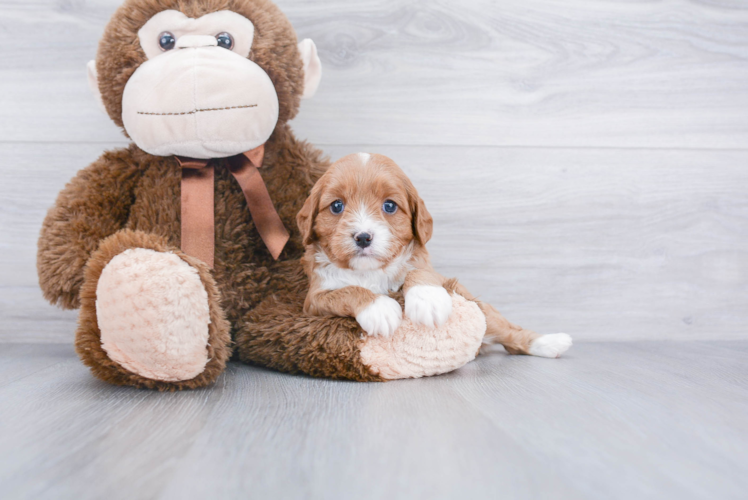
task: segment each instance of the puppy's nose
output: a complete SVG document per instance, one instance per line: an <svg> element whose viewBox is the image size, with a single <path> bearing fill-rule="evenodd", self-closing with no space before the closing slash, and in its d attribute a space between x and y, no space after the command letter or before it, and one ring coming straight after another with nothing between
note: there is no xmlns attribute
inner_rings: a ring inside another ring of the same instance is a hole
<svg viewBox="0 0 748 500"><path fill-rule="evenodd" d="M370 246L372 242L373 236L366 232L362 232L355 235L354 238L358 247L363 248Z"/></svg>

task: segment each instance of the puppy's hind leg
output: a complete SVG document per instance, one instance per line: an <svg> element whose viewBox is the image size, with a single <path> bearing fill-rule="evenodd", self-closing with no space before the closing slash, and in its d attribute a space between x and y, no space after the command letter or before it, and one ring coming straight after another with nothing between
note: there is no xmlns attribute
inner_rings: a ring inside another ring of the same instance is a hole
<svg viewBox="0 0 748 500"><path fill-rule="evenodd" d="M475 300L486 317L487 328L484 343L490 344L497 343L502 344L508 353L531 355L550 358L557 358L573 344L570 336L564 333L541 335L533 331L524 329L510 322L493 307L489 304L476 300L464 286L457 284L455 291L469 300Z"/></svg>

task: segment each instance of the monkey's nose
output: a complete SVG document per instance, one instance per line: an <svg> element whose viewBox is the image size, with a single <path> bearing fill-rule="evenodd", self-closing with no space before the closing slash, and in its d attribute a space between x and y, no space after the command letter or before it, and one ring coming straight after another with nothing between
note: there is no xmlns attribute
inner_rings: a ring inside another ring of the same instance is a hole
<svg viewBox="0 0 748 500"><path fill-rule="evenodd" d="M184 35L179 38L176 43L176 48L180 49L185 48L195 48L217 46L218 44L217 40L215 37L207 35Z"/></svg>
<svg viewBox="0 0 748 500"><path fill-rule="evenodd" d="M357 246L363 249L368 247L372 244L373 236L366 232L362 232L355 235L354 238Z"/></svg>

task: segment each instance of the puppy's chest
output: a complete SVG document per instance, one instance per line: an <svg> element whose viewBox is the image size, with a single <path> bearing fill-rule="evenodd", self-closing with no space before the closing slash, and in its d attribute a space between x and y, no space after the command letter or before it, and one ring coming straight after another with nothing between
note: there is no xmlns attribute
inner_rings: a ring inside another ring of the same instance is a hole
<svg viewBox="0 0 748 500"><path fill-rule="evenodd" d="M331 264L321 264L314 269L320 280L321 288L327 290L335 290L350 286L356 286L368 289L374 293L386 295L390 292L398 291L403 285L406 274L414 268L408 264L403 264L396 267L374 270L361 270L343 269Z"/></svg>

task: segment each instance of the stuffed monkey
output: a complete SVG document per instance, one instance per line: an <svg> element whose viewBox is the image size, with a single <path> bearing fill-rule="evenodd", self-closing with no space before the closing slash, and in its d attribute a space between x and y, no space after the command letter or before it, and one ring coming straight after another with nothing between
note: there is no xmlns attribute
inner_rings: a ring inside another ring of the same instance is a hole
<svg viewBox="0 0 748 500"><path fill-rule="evenodd" d="M321 66L312 40L298 41L289 21L270 0L126 0L113 16L100 43L96 61L89 64L89 82L109 116L133 142L128 148L109 151L74 177L61 193L44 221L38 247L38 273L45 299L66 309L80 308L75 349L95 376L110 383L165 390L202 387L216 380L234 351L238 359L284 371L364 381L424 376L452 371L474 358L486 330L485 318L474 302L455 294L451 320L433 331L405 321L392 338L367 338L353 319L303 316L302 307L307 285L299 260L304 250L294 221L313 184L329 165L319 150L295 137L287 123L297 114L300 99L313 95L321 78Z"/></svg>

